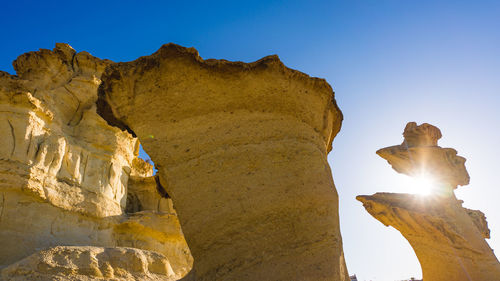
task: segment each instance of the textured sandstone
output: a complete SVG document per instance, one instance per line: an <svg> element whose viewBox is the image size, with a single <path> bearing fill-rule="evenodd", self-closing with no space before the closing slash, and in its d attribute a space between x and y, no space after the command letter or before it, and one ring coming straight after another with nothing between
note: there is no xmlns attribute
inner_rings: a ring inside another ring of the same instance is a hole
<svg viewBox="0 0 500 281"><path fill-rule="evenodd" d="M125 205L127 180L137 141L129 135L109 126L95 112L96 93L102 71L110 62L97 59L84 52L78 54L68 45L58 44L54 51L44 50L22 54L14 63L18 76L4 75L0 77L0 130L6 134L0 141L0 159L3 173L2 188L22 190L49 202L53 205L67 210L76 211L98 217L102 217L121 214ZM23 169L25 173L16 173L14 169Z"/></svg>
<svg viewBox="0 0 500 281"><path fill-rule="evenodd" d="M170 44L164 46L153 55L128 63L110 65L103 76L99 91L98 112L111 124L127 130L137 136L158 167L161 185L172 198L186 237L195 260L194 273L196 280L348 280L343 254L338 217L338 199L326 157L331 148L331 142L341 127L342 115L335 102L331 87L323 79L313 78L284 66L276 56L267 57L253 63L230 62L222 60L202 60L195 50ZM137 187L137 195L144 188Z"/></svg>
<svg viewBox="0 0 500 281"><path fill-rule="evenodd" d="M454 149L437 147L437 140L442 136L438 128L428 124L423 124L419 126L412 122L407 125L404 134L405 140L402 145L382 149L376 152L388 161L396 171L410 175L417 176L424 174L433 176L439 185L434 194L426 197L408 194L377 193L371 196L358 196L357 199L362 202L367 211L374 217L385 225L394 227L407 239L413 248L421 264L424 281L445 281L449 280L460 281L500 281L500 264L484 238L489 238L489 231L485 215L481 211L467 209L462 207L463 201L455 199L453 191L458 185L468 184L469 177L464 164L466 159L457 155Z"/></svg>
<svg viewBox="0 0 500 281"><path fill-rule="evenodd" d="M401 145L388 147L378 150L377 154L388 161L397 172L416 177L424 176L433 178L439 185L439 192L443 195L453 196L453 191L459 185L465 185L469 184L469 176L465 166L466 159L457 155L457 151L451 148L442 148L437 145L438 139L441 138L441 131L436 127L425 123L421 125L417 126L415 122L411 122L406 125L403 135L405 139Z"/></svg>
<svg viewBox="0 0 500 281"><path fill-rule="evenodd" d="M67 44L57 44L54 50L42 50L21 55L14 63L17 76L0 71L0 131L4 133L0 139L0 270L5 267L44 248L62 245L95 246L105 247L126 246L155 251L166 255L175 273L179 278L190 269L192 261L172 204L148 185L146 190L156 193L137 197L135 188L129 189L130 182L142 182L152 175L152 168L137 158L139 143L132 135L108 124L96 112L97 91L102 73L111 61L98 59L85 52L77 53ZM150 206L155 201L158 207Z"/></svg>
<svg viewBox="0 0 500 281"><path fill-rule="evenodd" d="M167 258L163 255L155 252L129 248L118 247L112 248L63 246L59 246L38 252L4 269L1 276L5 280L62 280L86 281L95 280L161 280L165 281L174 280L178 280L178 276L174 273Z"/></svg>

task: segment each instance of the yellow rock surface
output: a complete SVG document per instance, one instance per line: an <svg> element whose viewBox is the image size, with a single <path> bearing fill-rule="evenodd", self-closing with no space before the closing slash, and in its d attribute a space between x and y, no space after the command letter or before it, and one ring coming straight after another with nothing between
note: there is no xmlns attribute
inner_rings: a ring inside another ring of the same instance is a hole
<svg viewBox="0 0 500 281"><path fill-rule="evenodd" d="M0 71L0 130L3 134L0 140L0 270L5 267L44 248L62 245L112 247L122 245L157 251L165 255L178 278L191 269L192 260L172 204L160 196L154 187L148 189L157 193L141 197L133 196L135 189L128 191L129 179L141 182L152 173L137 157L139 143L132 135L108 124L96 112L97 91L102 73L111 61L98 59L85 52L77 53L67 44L56 44L55 50L42 50L21 55L14 63L17 77ZM161 208L144 207L162 201ZM136 207L127 206L127 201L136 203ZM124 213L126 209L132 209L131 214ZM135 245L129 245L131 240L136 241Z"/></svg>
<svg viewBox="0 0 500 281"><path fill-rule="evenodd" d="M172 198L195 262L193 274L197 280L348 280L343 254L338 217L338 198L326 157L331 148L332 140L340 129L342 115L335 102L332 89L323 79L313 78L284 66L276 56L266 57L254 63L230 62L223 60L202 60L195 51L169 43L152 55L127 63L114 64L106 69L99 91L98 112L111 124L135 134L155 163L159 171L161 185Z"/></svg>
<svg viewBox="0 0 500 281"><path fill-rule="evenodd" d="M101 280L155 280L169 281L178 280L178 276L174 272L171 267L167 258L163 255L155 252L123 247L106 248L83 246L78 247L72 246L57 246L36 253L8 267L2 271L1 277L5 280L19 281L30 280L82 281Z"/></svg>
<svg viewBox="0 0 500 281"><path fill-rule="evenodd" d="M459 200L439 198L423 198L418 195L406 194L377 193L371 196L358 196L357 199L362 202L367 211L374 217L385 225L394 227L406 238L414 250L421 265L424 280L433 281L446 281L450 280L459 281L500 281L500 265L493 252L484 239L489 230L485 229L486 221L482 220L480 229L476 223L476 218L471 216L468 209L463 208Z"/></svg>
<svg viewBox="0 0 500 281"><path fill-rule="evenodd" d="M415 122L411 122L406 125L403 135L405 139L401 145L386 147L377 151L378 155L387 160L396 171L410 176L419 177L423 176L431 178L439 184L440 192L444 195L453 196L453 190L459 185L465 185L469 184L469 176L465 166L465 158L457 155L457 151L451 148L442 148L437 145L438 139L442 136L440 131L437 127L424 123L418 126Z"/></svg>
<svg viewBox="0 0 500 281"><path fill-rule="evenodd" d="M4 73L0 77L0 129L4 134L0 141L0 172L4 171L0 185L5 189L22 190L65 210L75 211L97 217L103 217L122 214L126 198L126 187L137 141L128 134L107 125L105 121L96 114L97 89L100 83L100 76L105 67L112 62L95 58L84 52L77 54L70 46L58 43L54 51L42 50L21 55L14 63L18 76L12 76ZM26 171L17 173L15 169Z"/></svg>
<svg viewBox="0 0 500 281"><path fill-rule="evenodd" d="M489 231L485 215L481 211L467 209L462 207L462 201L455 198L453 191L458 185L464 185L469 183L469 177L464 164L466 159L456 155L456 151L450 148L442 148L437 145L437 141L441 136L439 129L426 123L418 126L413 122L406 126L404 134L405 140L402 145L382 149L376 152L391 164L396 171L413 176L425 175L432 176L437 184L433 194L426 196L408 194L378 193L371 196L358 196L357 198L370 214L385 225L394 227L407 239L417 255L422 268L423 280L430 281L500 281L500 264L484 238L489 238Z"/></svg>

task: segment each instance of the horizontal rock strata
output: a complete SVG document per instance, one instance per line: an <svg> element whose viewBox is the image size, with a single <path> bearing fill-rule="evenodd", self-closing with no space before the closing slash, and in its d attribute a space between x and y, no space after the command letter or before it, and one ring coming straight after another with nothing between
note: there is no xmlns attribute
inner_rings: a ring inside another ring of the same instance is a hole
<svg viewBox="0 0 500 281"><path fill-rule="evenodd" d="M369 196L358 196L357 198L370 214L385 225L394 227L407 239L414 250L422 267L423 279L427 281L480 281L487 280L500 281L500 264L484 238L489 238L490 233L485 216L481 211L462 208L463 201L456 199L453 190L459 185L465 185L469 183L469 176L465 167L465 158L458 156L456 150L449 148L441 148L436 144L441 135L440 130L436 127L425 123L421 125L411 122L405 127L403 144L382 149L376 152L390 163L396 171L412 176L426 176L432 178L435 186L430 195L426 196L407 194L379 193Z"/></svg>
<svg viewBox="0 0 500 281"><path fill-rule="evenodd" d="M185 236L195 260L195 280L348 280L343 257L338 217L338 198L326 157L331 148L332 140L340 129L342 115L335 102L332 89L323 79L313 78L284 66L276 56L266 57L254 63L230 62L223 60L202 60L195 50L170 44L164 46L154 54L128 63L120 63L109 66L102 78L103 82L99 89L98 111L108 122L137 136L159 170L160 183L174 202Z"/></svg>
<svg viewBox="0 0 500 281"><path fill-rule="evenodd" d="M461 281L478 281L487 280L496 281L500 280L500 265L493 252L484 239L489 233L484 215L478 210L471 214L468 209L462 208L461 201L438 198L434 199L423 199L417 195L406 194L377 193L371 196L358 196L357 198L370 214L385 225L394 227L406 238L414 250L421 265L424 280L435 281L444 281L448 280ZM479 221L476 216L479 212L481 217Z"/></svg>
<svg viewBox="0 0 500 281"><path fill-rule="evenodd" d="M411 122L406 125L403 135L405 139L401 145L392 146L380 149L376 152L380 157L385 158L395 171L414 177L427 177L432 178L434 182L438 183L441 195L449 196L453 196L453 191L459 185L468 185L470 179L465 166L466 158L457 155L457 150L450 148L443 148L437 145L438 141L441 137L441 132L437 127L424 123L418 126L415 122Z"/></svg>

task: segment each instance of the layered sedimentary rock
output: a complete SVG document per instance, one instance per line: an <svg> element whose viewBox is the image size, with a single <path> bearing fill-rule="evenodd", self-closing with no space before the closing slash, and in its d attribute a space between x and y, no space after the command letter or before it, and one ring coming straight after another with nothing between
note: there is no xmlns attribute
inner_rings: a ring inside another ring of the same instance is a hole
<svg viewBox="0 0 500 281"><path fill-rule="evenodd" d="M178 277L187 274L192 268L193 260L184 238L178 218L171 199L165 197L164 191L158 184L158 176L153 176L153 166L137 158L134 160L128 184L127 203L126 209L127 213L127 218L114 226L114 236L117 241L117 245L125 247L131 247L159 252L166 256L171 261L171 265Z"/></svg>
<svg viewBox="0 0 500 281"><path fill-rule="evenodd" d="M189 270L192 259L183 237L177 217L167 199L161 199L162 204L170 208L148 208L150 201L129 194L129 178L138 183L151 174L153 168L143 164L137 157L139 142L132 135L108 124L96 112L97 91L102 73L111 61L98 59L85 52L77 53L67 44L57 44L54 50L42 50L21 55L14 63L17 76L0 71L0 130L3 134L0 143L0 269L44 248L62 245L97 246L104 247L125 246L157 251L166 255L178 278ZM130 214L125 213L125 209L131 209ZM131 245L130 240L135 240L135 245ZM130 207L133 202L137 207Z"/></svg>
<svg viewBox="0 0 500 281"><path fill-rule="evenodd" d="M94 58L84 52L78 54L69 46L60 43L53 51L45 50L23 54L13 63L18 76L12 76L4 73L1 78L1 114L0 128L3 133L0 146L0 157L4 171L11 171L10 178L7 173L2 176L2 186L21 188L58 207L68 210L73 210L97 217L102 217L121 214L125 205L127 180L137 141L129 135L109 126L95 112L96 93L102 71L111 62ZM16 167L27 172L14 173Z"/></svg>
<svg viewBox="0 0 500 281"><path fill-rule="evenodd" d="M453 196L453 191L459 185L463 186L469 184L470 179L467 171L465 167L465 158L457 155L457 150L450 148L442 148L437 145L438 141L442 136L440 131L437 127L424 123L418 126L415 122L411 122L406 125L403 135L404 139L403 144L388 147L378 150L377 154L388 161L392 168L398 172L414 177L423 177L432 178L436 185L437 190L434 191L439 193L443 196Z"/></svg>
<svg viewBox="0 0 500 281"><path fill-rule="evenodd" d="M276 56L266 57L254 63L247 63L200 59L196 50L168 44L154 54L132 62L110 65L103 76L99 92L99 113L111 124L126 130L137 136L159 170L160 182L174 202L185 236L195 260L194 273L196 280L349 280L343 258L338 216L338 199L326 157L331 148L332 141L340 128L342 116L335 102L332 89L323 79L313 78L284 66Z"/></svg>
<svg viewBox="0 0 500 281"><path fill-rule="evenodd" d="M467 209L462 207L462 201L455 198L453 191L459 185L466 185L470 180L464 164L465 158L458 156L454 149L437 147L437 141L441 136L439 129L431 125L425 123L419 126L412 122L406 126L404 134L405 139L402 145L385 148L376 152L388 161L396 171L413 176L432 176L436 184L432 195L424 196L409 194L377 193L371 196L358 196L357 199L362 202L368 212L385 225L394 227L408 240L415 252L421 265L423 274L423 280L430 281L479 281L488 280L495 281L500 280L500 264L484 238L489 238L489 231L485 216L481 211Z"/></svg>

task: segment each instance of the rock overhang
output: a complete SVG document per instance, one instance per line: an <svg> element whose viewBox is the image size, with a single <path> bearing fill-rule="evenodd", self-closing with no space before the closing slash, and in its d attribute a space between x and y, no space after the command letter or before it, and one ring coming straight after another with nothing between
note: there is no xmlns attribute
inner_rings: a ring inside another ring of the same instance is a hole
<svg viewBox="0 0 500 281"><path fill-rule="evenodd" d="M313 77L299 71L286 67L281 61L277 55L270 55L251 63L213 59L204 59L200 57L196 49L183 47L172 42L164 45L157 51L151 55L142 57L130 62L123 62L109 65L104 72L98 92L97 111L109 124L127 131L136 136L135 132L127 123L127 116L119 113L117 109L126 106L118 101L116 105L110 106L111 100L109 94L115 91L116 81L120 81L123 74L141 76L147 76L151 73L157 73L161 67L171 63L184 69L190 67L195 71L205 75L210 74L209 80L221 80L232 85L237 84L238 79L244 80L249 76L273 77L276 75L286 81L296 81L300 85L296 91L301 91L306 95L317 91L329 99L325 110L323 124L311 124L314 129L323 135L328 151L331 150L333 139L340 130L343 119L343 115L336 102L334 92L325 79ZM277 85L277 95L286 95L287 85ZM175 76L179 70L171 67L168 71L162 70L161 74ZM203 83L194 76L191 84ZM191 109L192 116L202 113ZM272 108L256 108L256 110L268 110L272 112Z"/></svg>

